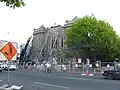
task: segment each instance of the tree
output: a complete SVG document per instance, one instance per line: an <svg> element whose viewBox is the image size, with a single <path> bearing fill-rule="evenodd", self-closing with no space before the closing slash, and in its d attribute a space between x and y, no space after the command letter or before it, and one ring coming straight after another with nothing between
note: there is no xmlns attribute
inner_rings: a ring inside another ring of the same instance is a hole
<svg viewBox="0 0 120 90"><path fill-rule="evenodd" d="M0 2L4 2L6 5L7 6L11 8L19 7L24 6L25 6L25 4L23 0L0 0Z"/></svg>
<svg viewBox="0 0 120 90"><path fill-rule="evenodd" d="M87 15L82 18L80 18L73 23L71 27L66 30L66 34L67 38L66 43L67 47L75 46L77 51L78 52L82 52L88 54L86 55L91 54L93 53L96 54L96 53L101 54L107 59L113 59L117 52L118 53L120 50L120 39L118 35L116 33L112 26L107 22L103 20L97 20L95 16L93 15L89 16Z"/></svg>
<svg viewBox="0 0 120 90"><path fill-rule="evenodd" d="M72 53L68 52L62 52L62 56L63 56L68 59L73 57Z"/></svg>

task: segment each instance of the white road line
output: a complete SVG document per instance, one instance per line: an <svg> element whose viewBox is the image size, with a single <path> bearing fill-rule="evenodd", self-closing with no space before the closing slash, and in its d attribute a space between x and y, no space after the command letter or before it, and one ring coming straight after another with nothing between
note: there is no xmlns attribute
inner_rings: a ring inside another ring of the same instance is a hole
<svg viewBox="0 0 120 90"><path fill-rule="evenodd" d="M62 86L56 85L45 83L37 82L33 82L36 84L38 84L46 86L54 87L58 88L69 89L69 87Z"/></svg>

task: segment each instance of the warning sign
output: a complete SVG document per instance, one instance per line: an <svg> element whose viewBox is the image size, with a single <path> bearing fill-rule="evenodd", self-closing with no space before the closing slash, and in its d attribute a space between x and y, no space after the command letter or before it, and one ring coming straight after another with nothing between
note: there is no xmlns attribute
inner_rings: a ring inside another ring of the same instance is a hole
<svg viewBox="0 0 120 90"><path fill-rule="evenodd" d="M9 42L0 50L3 55L10 61L17 52L16 48L15 48L11 42Z"/></svg>

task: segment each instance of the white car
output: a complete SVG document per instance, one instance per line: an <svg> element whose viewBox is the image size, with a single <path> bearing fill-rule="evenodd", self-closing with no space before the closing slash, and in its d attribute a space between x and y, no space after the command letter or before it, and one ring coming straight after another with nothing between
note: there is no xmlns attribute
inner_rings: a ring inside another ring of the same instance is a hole
<svg viewBox="0 0 120 90"><path fill-rule="evenodd" d="M0 72L4 71L3 70L2 66L1 68L1 63L0 66Z"/></svg>
<svg viewBox="0 0 120 90"><path fill-rule="evenodd" d="M2 64L1 67L3 70L7 70L8 69L8 65L6 64Z"/></svg>
<svg viewBox="0 0 120 90"><path fill-rule="evenodd" d="M15 65L9 65L9 70L16 70L17 68L17 66Z"/></svg>

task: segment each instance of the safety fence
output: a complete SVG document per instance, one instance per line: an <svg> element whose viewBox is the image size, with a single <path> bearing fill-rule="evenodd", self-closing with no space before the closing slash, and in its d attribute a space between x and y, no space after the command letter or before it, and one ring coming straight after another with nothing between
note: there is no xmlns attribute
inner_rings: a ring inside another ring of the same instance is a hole
<svg viewBox="0 0 120 90"><path fill-rule="evenodd" d="M101 73L102 69L101 71L101 68L87 68L86 66L82 67L77 68L79 67L71 67L68 65L63 65L65 66L61 65L56 65L50 69L52 69L52 72L66 72L71 73L75 74L73 73L84 74L89 74L87 73L96 74ZM35 72L33 71L39 72L43 71L45 67L42 65L19 65L18 68L18 70L25 71L32 71Z"/></svg>

